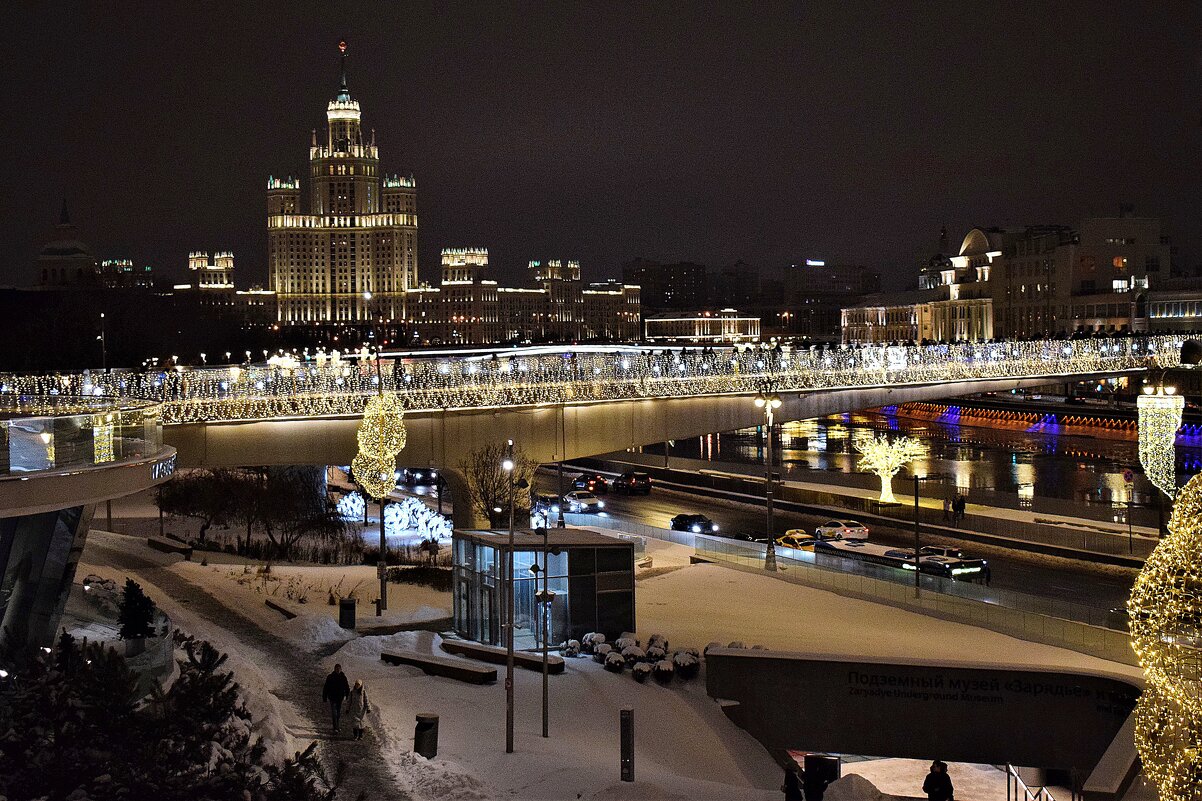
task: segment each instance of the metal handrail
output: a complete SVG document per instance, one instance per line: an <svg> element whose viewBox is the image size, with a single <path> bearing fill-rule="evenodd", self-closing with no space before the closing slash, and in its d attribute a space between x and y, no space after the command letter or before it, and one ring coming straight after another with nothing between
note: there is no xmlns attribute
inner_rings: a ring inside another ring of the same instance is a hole
<svg viewBox="0 0 1202 801"><path fill-rule="evenodd" d="M1006 763L1007 779L1007 801L1055 801L1054 797L1046 786L1037 787L1034 793L1021 777L1014 765Z"/></svg>

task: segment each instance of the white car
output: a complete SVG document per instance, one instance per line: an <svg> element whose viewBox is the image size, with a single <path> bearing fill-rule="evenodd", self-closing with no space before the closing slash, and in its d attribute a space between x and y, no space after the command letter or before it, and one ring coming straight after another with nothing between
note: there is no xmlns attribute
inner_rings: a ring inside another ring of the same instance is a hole
<svg viewBox="0 0 1202 801"><path fill-rule="evenodd" d="M604 509L605 504L589 491L572 491L563 496L563 501L567 510L572 513L597 513Z"/></svg>
<svg viewBox="0 0 1202 801"><path fill-rule="evenodd" d="M847 540L867 540L869 533L868 527L858 521L850 520L831 520L816 528L815 536L821 539L841 538Z"/></svg>

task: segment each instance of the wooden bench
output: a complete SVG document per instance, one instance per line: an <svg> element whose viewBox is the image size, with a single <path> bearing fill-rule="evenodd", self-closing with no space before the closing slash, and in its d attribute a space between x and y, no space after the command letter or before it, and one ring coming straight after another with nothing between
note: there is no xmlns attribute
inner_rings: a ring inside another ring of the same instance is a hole
<svg viewBox="0 0 1202 801"><path fill-rule="evenodd" d="M507 650L501 647L487 645L471 641L455 639L443 639L441 647L449 653L495 664L505 664L507 659ZM524 651L516 651L515 656L515 666L542 672L542 655ZM548 654L548 672L552 674L564 673L565 663L561 656Z"/></svg>
<svg viewBox="0 0 1202 801"><path fill-rule="evenodd" d="M167 540L152 537L147 539L147 543L149 547L155 550L167 553L177 553L183 555L186 561L191 561L193 550L191 546L177 544Z"/></svg>
<svg viewBox="0 0 1202 801"><path fill-rule="evenodd" d="M416 666L429 675L444 677L479 685L495 682L497 678L497 672L495 668L484 667L465 660L446 658L434 655L412 651L390 651L381 653L381 660L389 664Z"/></svg>

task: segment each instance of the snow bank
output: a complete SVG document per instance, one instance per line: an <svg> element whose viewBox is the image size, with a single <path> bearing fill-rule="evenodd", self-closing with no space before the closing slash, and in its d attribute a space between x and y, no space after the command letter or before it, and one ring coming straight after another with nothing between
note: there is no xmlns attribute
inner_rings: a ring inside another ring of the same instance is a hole
<svg viewBox="0 0 1202 801"><path fill-rule="evenodd" d="M467 801L488 801L495 798L489 787L475 777L451 763L440 760L429 760L410 751L395 751L389 762L394 775L411 796L419 801L451 799Z"/></svg>
<svg viewBox="0 0 1202 801"><path fill-rule="evenodd" d="M823 795L824 801L890 801L895 796L886 796L874 785L867 779L857 774L849 774L828 785Z"/></svg>
<svg viewBox="0 0 1202 801"><path fill-rule="evenodd" d="M302 646L313 647L348 641L356 636L354 632L341 628L333 618L323 615L305 614L279 624L276 629L280 636Z"/></svg>
<svg viewBox="0 0 1202 801"><path fill-rule="evenodd" d="M406 631L389 635L360 637L352 640L337 651L333 658L335 661L344 660L350 657L373 659L378 660L382 651L405 650L425 653L447 655L440 649L441 637L430 631Z"/></svg>

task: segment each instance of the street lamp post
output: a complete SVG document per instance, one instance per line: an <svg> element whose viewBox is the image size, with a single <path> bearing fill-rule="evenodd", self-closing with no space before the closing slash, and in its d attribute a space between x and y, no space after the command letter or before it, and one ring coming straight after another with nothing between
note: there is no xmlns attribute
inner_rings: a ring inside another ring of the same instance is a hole
<svg viewBox="0 0 1202 801"><path fill-rule="evenodd" d="M506 641L507 648L506 659L506 753L512 753L514 749L514 675L515 661L514 624L515 613L514 600L514 526L516 491L528 487L526 479L513 480L516 463L514 457L514 443L511 438L507 443L506 456L502 463L502 468L509 476L509 501L508 546L506 562L506 596L505 601L507 634Z"/></svg>
<svg viewBox="0 0 1202 801"><path fill-rule="evenodd" d="M100 341L102 354L102 371L107 373L107 349L106 326L106 313L100 312L100 324L101 328L100 335L96 338Z"/></svg>
<svg viewBox="0 0 1202 801"><path fill-rule="evenodd" d="M543 553L542 566L535 564L529 569L534 573L536 582L541 571L544 588L536 594L537 605L542 614L540 633L542 649L542 737L549 738L549 618L555 593L549 590L549 529L545 524L542 528L543 542Z"/></svg>
<svg viewBox="0 0 1202 801"><path fill-rule="evenodd" d="M920 591L920 511L919 486L921 478L916 471L913 476L914 482L914 555L915 594L917 598Z"/></svg>
<svg viewBox="0 0 1202 801"><path fill-rule="evenodd" d="M756 406L764 410L766 429L766 456L767 468L765 486L767 543L765 557L765 570L777 571L774 534L773 533L773 470L774 466L773 445L774 410L780 407L782 403L781 399L773 390L773 383L769 380L762 385L754 401Z"/></svg>

